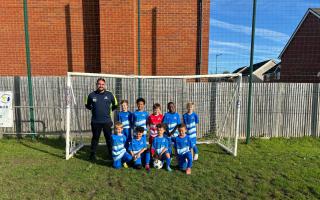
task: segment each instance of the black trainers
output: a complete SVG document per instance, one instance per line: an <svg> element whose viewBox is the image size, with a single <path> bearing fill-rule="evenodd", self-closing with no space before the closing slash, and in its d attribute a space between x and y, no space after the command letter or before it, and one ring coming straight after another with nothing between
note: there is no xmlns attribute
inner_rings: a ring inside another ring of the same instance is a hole
<svg viewBox="0 0 320 200"><path fill-rule="evenodd" d="M92 161L96 161L97 159L96 160L96 155L93 153L91 153L89 157L89 160Z"/></svg>
<svg viewBox="0 0 320 200"><path fill-rule="evenodd" d="M138 164L140 165L134 165L134 168L139 170L142 169L142 165Z"/></svg>

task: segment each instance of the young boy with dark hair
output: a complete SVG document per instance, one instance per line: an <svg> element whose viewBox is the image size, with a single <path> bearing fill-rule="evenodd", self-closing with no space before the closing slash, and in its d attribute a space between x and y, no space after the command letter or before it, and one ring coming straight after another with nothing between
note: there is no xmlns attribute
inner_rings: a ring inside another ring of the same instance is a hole
<svg viewBox="0 0 320 200"><path fill-rule="evenodd" d="M171 172L172 170L170 167L170 161L171 163L170 154L168 150L169 146L169 142L167 138L165 136L164 138L164 133L166 130L166 125L162 123L157 125L158 135L153 141L152 146L153 152L152 156L154 159L158 159L162 161L166 160L166 169Z"/></svg>
<svg viewBox="0 0 320 200"><path fill-rule="evenodd" d="M142 139L142 136L144 132L144 128L142 127L136 127L135 132L136 130L136 134L133 140L130 142L128 150L133 158L134 164L134 168L139 169L141 169L144 162L145 166L145 168L149 173L150 169L149 163L150 161L150 154L147 149L147 145L145 140Z"/></svg>
<svg viewBox="0 0 320 200"><path fill-rule="evenodd" d="M172 101L167 104L168 112L164 115L163 119L163 123L167 125L167 128L166 135L169 141L169 151L171 155L172 151L172 147L171 149L172 143L172 139L177 136L178 136L178 132L177 127L181 123L179 114L176 111L175 105Z"/></svg>
<svg viewBox="0 0 320 200"><path fill-rule="evenodd" d="M122 163L125 168L128 168L127 163L128 162L132 160L132 156L127 152L124 146L126 141L126 137L122 134L123 129L123 125L119 122L116 122L114 126L115 130L115 132L111 137L112 150L113 166L114 168L118 169L122 167Z"/></svg>
<svg viewBox="0 0 320 200"><path fill-rule="evenodd" d="M191 141L188 135L186 135L186 126L183 124L182 124L178 126L179 135L178 136L174 138L174 144L178 158L179 166L180 170L185 170L187 175L191 174L192 160L192 155L191 151L192 147Z"/></svg>
<svg viewBox="0 0 320 200"><path fill-rule="evenodd" d="M147 120L149 116L149 113L145 111L144 112L145 103L145 99L141 98L138 98L136 101L137 109L132 115L132 121L134 128L139 127L139 126L144 128L145 131L144 132L142 138L143 139L146 141L147 127ZM134 136L136 133L137 132L134 132Z"/></svg>
<svg viewBox="0 0 320 200"><path fill-rule="evenodd" d="M190 138L191 139L192 147L194 155L194 160L198 160L198 149L196 145L197 139L197 131L196 126L199 122L199 120L198 116L194 111L194 105L192 102L188 102L187 105L187 114L186 112L183 116L184 125L185 124L187 128L187 134Z"/></svg>
<svg viewBox="0 0 320 200"><path fill-rule="evenodd" d="M129 110L128 112L128 101L126 100L122 100L120 103L121 107L121 111L118 114L118 121L122 123L123 127L123 133L126 137L126 142L125 146L127 149L130 141L131 143L132 138L131 127L132 123L131 122L132 118L132 114Z"/></svg>
<svg viewBox="0 0 320 200"><path fill-rule="evenodd" d="M177 125L181 124L180 115L176 112L176 108L174 103L173 102L169 102L167 105L168 110L167 114L166 112L163 119L163 123L165 123L166 124L168 129L168 133L167 133L169 137L174 137L178 136L178 134Z"/></svg>

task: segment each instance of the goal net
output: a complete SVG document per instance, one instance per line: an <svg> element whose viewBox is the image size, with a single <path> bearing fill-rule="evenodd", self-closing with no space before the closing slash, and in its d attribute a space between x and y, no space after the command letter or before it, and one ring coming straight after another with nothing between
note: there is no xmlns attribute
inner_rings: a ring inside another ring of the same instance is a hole
<svg viewBox="0 0 320 200"><path fill-rule="evenodd" d="M239 132L240 108L241 82L241 74L221 74L207 75L185 76L131 76L104 74L81 73L69 72L67 79L67 106L66 129L66 159L71 158L80 148L89 143L91 136L91 128L90 124L91 116L91 112L85 109L85 100L88 94L96 88L96 80L101 77L106 80L106 89L110 91L115 95L119 102L125 99L129 101L129 111L136 111L135 99L142 97L146 100L145 110L152 114L152 107L154 103L160 103L163 115L167 110L167 102L174 102L176 106L176 110L181 117L183 123L182 116L187 110L185 105L189 102L193 102L195 106L195 112L199 117L199 123L197 126L197 139L198 143L216 143L228 152L235 156L237 155L237 143ZM112 119L116 119L119 109L112 114Z"/></svg>

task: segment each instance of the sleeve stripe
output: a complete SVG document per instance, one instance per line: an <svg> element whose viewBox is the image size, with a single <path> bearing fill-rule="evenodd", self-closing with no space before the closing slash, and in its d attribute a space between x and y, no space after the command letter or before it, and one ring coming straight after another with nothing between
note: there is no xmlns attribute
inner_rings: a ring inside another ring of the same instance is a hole
<svg viewBox="0 0 320 200"><path fill-rule="evenodd" d="M118 102L116 97L111 91L107 90L106 91L110 92L113 96L115 104L115 106L118 106Z"/></svg>
<svg viewBox="0 0 320 200"><path fill-rule="evenodd" d="M119 105L118 104L118 102L116 97L112 92L113 98L114 96L115 106Z"/></svg>

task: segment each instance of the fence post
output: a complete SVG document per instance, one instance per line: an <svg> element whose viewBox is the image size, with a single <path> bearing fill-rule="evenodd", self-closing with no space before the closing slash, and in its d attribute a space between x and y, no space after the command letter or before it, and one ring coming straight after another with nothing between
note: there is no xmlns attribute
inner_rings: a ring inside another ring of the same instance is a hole
<svg viewBox="0 0 320 200"><path fill-rule="evenodd" d="M317 136L319 131L319 117L318 119L319 113L319 85L318 83L314 83L313 85L312 96L312 112L311 117L312 115L311 128L311 136Z"/></svg>
<svg viewBox="0 0 320 200"><path fill-rule="evenodd" d="M251 106L252 94L252 78L253 66L254 48L255 31L256 13L256 0L253 0L253 9L252 24L251 43L250 62L250 68L249 85L248 104L248 113L247 123L246 144L249 144L250 140L250 133L252 121L251 116L251 110L252 104Z"/></svg>
<svg viewBox="0 0 320 200"><path fill-rule="evenodd" d="M28 84L29 103L30 111L30 121L31 133L33 133L33 138L35 135L35 129L34 116L33 97L32 85L31 70L30 50L29 40L28 21L28 13L27 0L25 0L23 1L24 19L24 24L25 40L26 56L27 66Z"/></svg>
<svg viewBox="0 0 320 200"><path fill-rule="evenodd" d="M15 126L17 135L20 134L21 134L22 130L22 123L21 125L22 120L21 109L23 109L19 106L21 106L21 95L20 91L21 83L21 78L19 76L15 76L14 79L13 85L14 91L14 102L17 107L15 111Z"/></svg>

